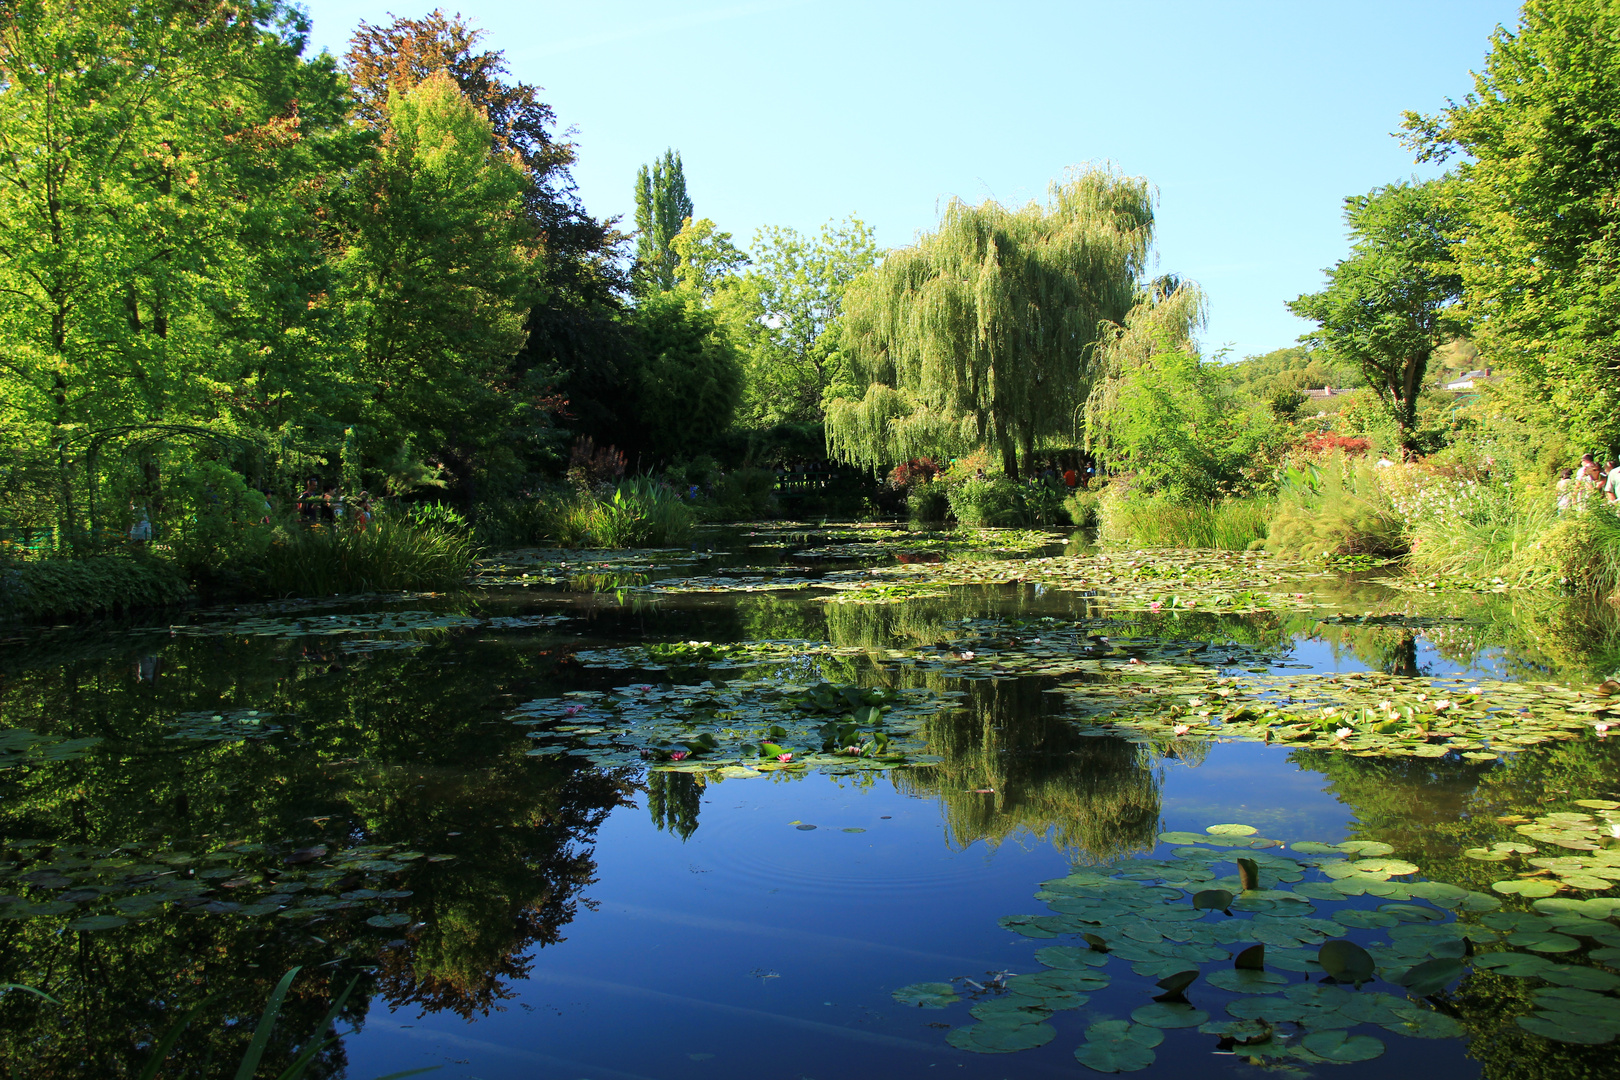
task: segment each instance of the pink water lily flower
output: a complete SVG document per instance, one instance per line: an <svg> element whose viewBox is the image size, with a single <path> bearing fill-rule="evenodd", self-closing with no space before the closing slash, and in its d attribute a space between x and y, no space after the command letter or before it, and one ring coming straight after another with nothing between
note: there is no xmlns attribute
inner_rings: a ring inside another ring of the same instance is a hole
<svg viewBox="0 0 1620 1080"><path fill-rule="evenodd" d="M1162 610L1163 606L1163 602L1155 601L1148 605L1148 611L1155 612Z"/></svg>
<svg viewBox="0 0 1620 1080"><path fill-rule="evenodd" d="M1143 661L1138 658L1133 657L1127 662L1131 665L1143 665Z"/></svg>
<svg viewBox="0 0 1620 1080"><path fill-rule="evenodd" d="M1594 730L1598 738L1605 738L1612 725L1605 722L1599 722L1594 724Z"/></svg>
<svg viewBox="0 0 1620 1080"><path fill-rule="evenodd" d="M776 760L782 763L791 763L793 756L792 752L788 752L777 755Z"/></svg>
<svg viewBox="0 0 1620 1080"><path fill-rule="evenodd" d="M584 705L575 704L566 708L563 715L566 717L573 717L584 711Z"/></svg>
<svg viewBox="0 0 1620 1080"><path fill-rule="evenodd" d="M1185 724L1174 725L1173 732L1174 736L1181 736L1187 734L1190 730L1190 726Z"/></svg>
<svg viewBox="0 0 1620 1080"><path fill-rule="evenodd" d="M683 760L689 755L689 751L672 751L670 755L670 760L678 762Z"/></svg>

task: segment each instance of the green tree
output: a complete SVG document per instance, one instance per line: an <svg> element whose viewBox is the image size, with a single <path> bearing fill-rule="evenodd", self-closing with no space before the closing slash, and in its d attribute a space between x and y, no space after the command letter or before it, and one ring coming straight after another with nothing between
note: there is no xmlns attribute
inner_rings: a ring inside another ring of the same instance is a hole
<svg viewBox="0 0 1620 1080"><path fill-rule="evenodd" d="M59 470L58 508L66 525L79 514L72 480L86 438L184 423L226 434L270 428L285 419L285 404L318 380L288 377L299 355L323 355L322 315L309 304L325 281L318 218L326 206L321 173L354 147L342 130L341 87L329 59L301 62L308 24L300 13L272 0L209 9L171 1L144 5L137 19L123 6L27 0L0 9L0 421L52 447ZM158 510L162 476L188 458L185 445L156 445L143 458L146 499Z"/></svg>
<svg viewBox="0 0 1620 1080"><path fill-rule="evenodd" d="M700 452L731 424L742 392L742 370L730 338L713 313L681 291L650 294L634 312L631 320L641 349L635 414L639 429L624 440L666 460Z"/></svg>
<svg viewBox="0 0 1620 1080"><path fill-rule="evenodd" d="M632 280L637 296L672 290L676 285L675 269L678 259L670 244L688 219L693 218L693 204L688 196L680 154L667 149L665 154L650 167L643 165L638 173L635 191L635 217L637 244Z"/></svg>
<svg viewBox="0 0 1620 1080"><path fill-rule="evenodd" d="M1335 355L1358 366L1396 424L1403 448L1416 449L1417 408L1431 354L1461 331L1458 308L1463 283L1452 257L1459 223L1454 190L1440 181L1426 183L1398 183L1345 199L1345 218L1352 235L1352 255L1327 271L1328 285L1322 292L1303 295L1287 304L1292 313L1319 323L1319 329L1301 339L1331 349Z"/></svg>
<svg viewBox="0 0 1620 1080"><path fill-rule="evenodd" d="M1613 0L1531 0L1523 6L1518 30L1497 29L1483 71L1474 75L1474 93L1432 116L1406 115L1407 138L1422 160L1443 161L1458 151L1466 156L1455 169L1468 213L1458 257L1469 309L1479 327L1478 345L1490 361L1515 371L1548 425L1576 435L1582 443L1598 432L1608 446L1620 443L1620 294L1615 284L1620 252L1620 169L1614 149L1620 139L1620 4Z"/></svg>
<svg viewBox="0 0 1620 1080"><path fill-rule="evenodd" d="M976 208L953 200L938 231L888 255L882 266L852 282L845 299L843 341L849 355L853 386L827 404L828 448L843 460L871 467L910 457L988 444L999 450L1008 476L1017 477L1017 450L1031 466L1036 442L1044 437L1073 434L1088 384L1090 351L1102 322L1119 322L1130 310L1152 238L1152 196L1147 181L1089 168L1052 185L1049 202L1011 211L990 201Z"/></svg>
<svg viewBox="0 0 1620 1080"><path fill-rule="evenodd" d="M678 287L694 294L706 303L713 302L716 291L730 284L739 270L751 262L748 254L735 247L731 233L719 231L715 222L707 218L694 220L689 218L683 222L681 230L670 240L670 249L676 257L675 276Z"/></svg>
<svg viewBox="0 0 1620 1080"><path fill-rule="evenodd" d="M880 254L871 229L853 215L841 222L828 221L813 238L790 228L766 227L756 234L753 246L754 269L740 277L716 302L739 344L748 379L742 422L757 427L780 423L816 423L824 419L824 399L831 386L847 379L838 335L845 295L851 283L876 265Z"/></svg>
<svg viewBox="0 0 1620 1080"><path fill-rule="evenodd" d="M522 203L526 178L518 162L493 150L490 122L446 73L431 75L407 91L389 91L386 135L378 158L356 179L350 213L353 225L341 263L343 283L339 298L354 338L356 408L369 429L393 445L373 447L380 454L406 440L436 456L466 485L504 432L507 402L501 385L523 340L523 323L532 289L531 264L536 257Z"/></svg>

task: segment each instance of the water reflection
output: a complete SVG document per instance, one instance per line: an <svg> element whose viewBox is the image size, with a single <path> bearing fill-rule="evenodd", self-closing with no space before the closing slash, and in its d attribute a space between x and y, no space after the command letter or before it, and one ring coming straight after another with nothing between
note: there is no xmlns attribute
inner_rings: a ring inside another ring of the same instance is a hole
<svg viewBox="0 0 1620 1080"><path fill-rule="evenodd" d="M982 841L992 846L1021 834L1047 839L1081 861L1102 861L1152 847L1159 827L1162 776L1155 772L1150 750L1119 738L1083 736L1075 725L1049 713L1050 698L1035 679L970 682L964 708L938 718L930 725L928 750L945 759L936 766L894 772L895 784L904 792L937 798L948 825L948 842L960 849Z"/></svg>
<svg viewBox="0 0 1620 1080"><path fill-rule="evenodd" d="M453 855L453 861L404 863L386 884L404 895L389 906L409 916L407 929L372 928L364 921L376 908L323 911L298 919L211 913L215 900L228 909L289 858L266 857L263 871L189 892L181 907L115 929L61 932L72 914L0 921L0 981L35 986L62 1001L59 1007L16 992L0 998L0 1062L23 1063L32 1077L133 1074L156 1037L205 998L170 1075L212 1076L240 1055L269 990L288 968L303 965L268 1060L278 1072L355 971L371 973L345 1008L348 1020L361 1021L371 998L469 1017L494 1009L528 973L536 950L560 941L596 872L592 846L598 825L637 791L633 778L524 757L522 736L499 715L508 702L546 686L549 668L532 650L469 651L460 645L356 657L290 643L269 649L225 639L175 639L161 651L161 665L118 658L77 660L56 669L13 673L0 690L0 726L104 738L85 758L0 772L0 838L6 845L4 891L21 890L19 875L45 865L94 872L93 858L121 848L133 862L160 852L210 852L228 843L264 846L273 853L394 845ZM163 719L183 711L246 703L287 716L290 740L165 740ZM327 873L331 892L357 889L371 881L339 870ZM345 1066L342 1048L333 1048L309 1076L335 1075ZM94 896L95 886L47 895ZM195 868L154 868L189 879ZM306 860L317 874L331 860Z"/></svg>

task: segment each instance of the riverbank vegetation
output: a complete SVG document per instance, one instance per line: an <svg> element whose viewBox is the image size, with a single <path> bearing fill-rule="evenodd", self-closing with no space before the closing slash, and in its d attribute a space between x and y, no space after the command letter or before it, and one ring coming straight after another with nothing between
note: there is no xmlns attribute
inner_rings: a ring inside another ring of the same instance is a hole
<svg viewBox="0 0 1620 1080"><path fill-rule="evenodd" d="M342 57L309 54L307 16L276 0L208 15L162 4L135 30L114 10L37 0L9 11L0 38L0 127L20 152L0 162L0 341L0 528L12 581L40 575L39 560L116 557L124 579L160 562L168 569L79 610L113 610L173 595L164 573L207 595L447 587L481 547L679 545L702 522L785 516L898 516L976 526L1098 525L1103 540L1139 546L1259 547L1311 558L1403 557L1418 578L1609 593L1620 580L1620 542L1601 495L1558 502L1557 469L1620 454L1620 425L1609 385L1620 309L1602 274L1612 246L1614 181L1590 150L1620 115L1612 85L1620 5L1527 4L1517 32L1494 37L1473 96L1434 115L1407 114L1403 138L1422 160L1458 163L1439 180L1394 182L1345 199L1350 249L1318 290L1288 303L1316 326L1300 343L1237 361L1199 346L1208 300L1191 278L1154 276L1156 190L1108 163L1073 167L1027 206L949 201L936 228L886 253L853 215L810 234L765 227L743 246L699 205L673 148L635 176L635 232L588 214L571 182L577 154L553 111L464 20L439 13L359 26ZM1549 120L1578 98L1578 124Z"/></svg>

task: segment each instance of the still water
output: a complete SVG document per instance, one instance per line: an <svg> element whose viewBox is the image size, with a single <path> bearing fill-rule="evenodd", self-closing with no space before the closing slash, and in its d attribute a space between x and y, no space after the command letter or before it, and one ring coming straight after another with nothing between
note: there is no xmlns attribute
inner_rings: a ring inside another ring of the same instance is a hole
<svg viewBox="0 0 1620 1080"><path fill-rule="evenodd" d="M257 1075L278 1076L306 1047L332 1002L359 976L306 1076L368 1078L432 1067L443 1078L984 1078L1093 1075L1075 1051L1134 1039L1151 1047L1097 1059L1153 1076L1424 1075L1435 1079L1620 1076L1612 1047L1550 1039L1516 1022L1539 1008L1550 1024L1601 1030L1620 1024L1620 931L1595 908L1549 929L1527 895L1493 890L1529 853L1491 854L1545 814L1567 812L1571 829L1607 827L1574 800L1601 805L1620 789L1620 751L1593 731L1481 760L1145 738L1066 717L1061 684L1100 676L1062 671L1072 650L1148 667L1195 646L1217 673L1379 672L1587 686L1609 673L1616 635L1605 615L1500 598L1413 598L1352 578L1313 578L1289 613L1109 613L1085 592L1019 582L963 585L880 604L827 604L824 589L778 587L895 564L897 556L859 535L759 528L704 535L698 551L505 564L469 593L195 612L176 624L6 630L0 646L0 982L37 988L0 996L0 1076L135 1076L189 1013L161 1076L233 1076L276 983L298 966ZM915 715L913 752L828 765L789 727L799 761L722 768L666 739L645 753L588 725L615 687L695 686L789 716L774 690L822 683ZM1241 934L1178 934L1150 920L1239 872L1222 835L1258 850L1262 885L1315 881L1315 917L1356 910L1314 933L1286 896L1199 913L1198 928L1246 917L1275 924L1263 986L1226 986ZM1379 960L1378 975L1343 994L1315 962L1324 936L1361 941ZM913 658L972 655L952 644L971 633L1006 650L959 677ZM1395 971L1456 959L1460 976L1427 993L1390 982ZM1563 866L1555 898L1602 899L1608 889ZM1018 1023L961 1034L985 1005L1022 1009ZM1150 1013L1175 968L1202 971L1202 978ZM1423 925L1477 930L1409 952ZM1369 893L1321 891L1335 873L1367 878ZM1406 612L1385 622L1322 622L1340 612ZM1018 976L1081 971L1081 982L1037 986ZM1505 948L1527 967L1463 966ZM1018 921L1068 911L1087 925ZM1088 925L1111 943L1106 955L1079 936ZM1410 882L1448 883L1411 901ZM646 591L680 579L706 591ZM1348 853L1290 854L1351 841ZM1264 993L1283 1013L1240 1004ZM1604 847L1578 838L1560 856Z"/></svg>

